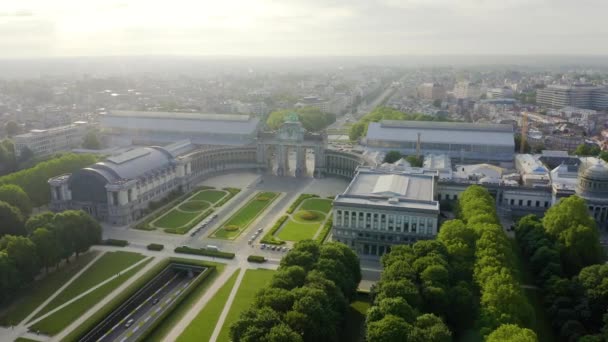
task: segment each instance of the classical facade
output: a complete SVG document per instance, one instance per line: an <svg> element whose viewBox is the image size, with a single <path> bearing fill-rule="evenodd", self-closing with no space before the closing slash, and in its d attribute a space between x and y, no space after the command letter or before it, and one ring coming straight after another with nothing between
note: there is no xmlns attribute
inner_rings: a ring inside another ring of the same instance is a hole
<svg viewBox="0 0 608 342"><path fill-rule="evenodd" d="M334 202L333 227L333 240L343 242L361 254L379 256L389 251L392 245L397 244L412 243L421 239L430 239L435 237L438 231L439 203L436 199L438 173L423 170L389 171L367 167L360 167L346 190L335 198Z"/></svg>
<svg viewBox="0 0 608 342"><path fill-rule="evenodd" d="M605 164L599 162L595 162L587 160L583 163L579 169L579 175L576 188L576 194L586 200L590 213L602 228L606 228L608 219L608 169Z"/></svg>

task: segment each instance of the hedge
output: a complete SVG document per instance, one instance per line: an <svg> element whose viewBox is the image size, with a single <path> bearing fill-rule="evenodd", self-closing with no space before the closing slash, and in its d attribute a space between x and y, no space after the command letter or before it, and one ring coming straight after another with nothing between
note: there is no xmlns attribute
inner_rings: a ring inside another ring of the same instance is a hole
<svg viewBox="0 0 608 342"><path fill-rule="evenodd" d="M315 198L319 197L318 195L310 194L301 194L290 206L286 212L288 213L286 214L292 214L303 201L310 198Z"/></svg>
<svg viewBox="0 0 608 342"><path fill-rule="evenodd" d="M156 251L160 251L164 249L164 245L162 244L160 244L152 243L147 246L148 251L149 250Z"/></svg>
<svg viewBox="0 0 608 342"><path fill-rule="evenodd" d="M107 239L102 241L102 245L112 246L125 247L129 245L129 243L127 240L111 239Z"/></svg>
<svg viewBox="0 0 608 342"><path fill-rule="evenodd" d="M215 267L214 265L205 263L204 261L178 258L167 258L169 259L164 259L140 277L123 291L120 293L98 311L94 313L65 337L62 341L77 341L84 335L98 324L108 315L145 285L172 262L186 263L208 267L214 271ZM212 272L206 272L209 274Z"/></svg>
<svg viewBox="0 0 608 342"><path fill-rule="evenodd" d="M331 230L333 224L333 220L334 219L330 218L325 223L321 231L315 240L319 243L323 243L329 234Z"/></svg>
<svg viewBox="0 0 608 342"><path fill-rule="evenodd" d="M144 220L137 224L134 228L140 230L155 230L156 228L150 226L150 223L170 210L175 206L169 204L175 204L180 202L191 196L196 192L203 190L213 189L212 187L204 186L195 187L192 191L181 195L177 197L173 197L173 192L166 196L165 198L158 202L152 202L157 203L165 201L167 202L162 205L164 207L156 211L147 216ZM170 198L170 200L166 199Z"/></svg>
<svg viewBox="0 0 608 342"><path fill-rule="evenodd" d="M197 255L215 257L229 259L234 259L235 253L216 251L202 248L196 249L198 248L193 248L186 246L183 246L175 248L174 252L179 253Z"/></svg>
<svg viewBox="0 0 608 342"><path fill-rule="evenodd" d="M285 244L285 241L281 240L278 238L274 236L274 235L289 217L288 215L283 215L278 219L272 227L264 236L261 241L263 243L275 245L280 245Z"/></svg>
<svg viewBox="0 0 608 342"><path fill-rule="evenodd" d="M259 263L263 263L267 261L265 257L264 256L254 255L249 255L247 259L247 261L252 262Z"/></svg>

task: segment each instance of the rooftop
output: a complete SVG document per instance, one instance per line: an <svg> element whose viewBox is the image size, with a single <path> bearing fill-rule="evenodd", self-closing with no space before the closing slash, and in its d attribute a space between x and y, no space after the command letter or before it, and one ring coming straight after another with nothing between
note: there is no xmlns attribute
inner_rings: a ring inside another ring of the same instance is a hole
<svg viewBox="0 0 608 342"><path fill-rule="evenodd" d="M386 120L378 123L374 122L369 124L367 134L367 139L378 140L401 141L417 141L417 136L419 132L422 143L472 144L490 144L494 146L514 146L513 130L513 126L509 124L478 124L466 123L444 122L399 121L391 120Z"/></svg>

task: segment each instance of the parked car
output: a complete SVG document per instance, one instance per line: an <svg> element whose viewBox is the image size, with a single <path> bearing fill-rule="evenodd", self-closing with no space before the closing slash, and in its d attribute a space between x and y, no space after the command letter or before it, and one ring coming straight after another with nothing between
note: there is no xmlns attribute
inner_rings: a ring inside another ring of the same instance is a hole
<svg viewBox="0 0 608 342"><path fill-rule="evenodd" d="M133 325L133 324L135 320L132 318L128 320L125 324L125 328L128 328Z"/></svg>
<svg viewBox="0 0 608 342"><path fill-rule="evenodd" d="M153 298L152 305L158 304L157 303L159 302L159 298L155 298L154 300Z"/></svg>

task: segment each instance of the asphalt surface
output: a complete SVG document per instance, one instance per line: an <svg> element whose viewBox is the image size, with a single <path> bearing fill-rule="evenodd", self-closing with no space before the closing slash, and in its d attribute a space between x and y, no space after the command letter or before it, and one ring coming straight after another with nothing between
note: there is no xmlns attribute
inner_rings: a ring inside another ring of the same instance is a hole
<svg viewBox="0 0 608 342"><path fill-rule="evenodd" d="M188 278L185 273L180 273L173 277L143 303L126 317L113 327L110 332L98 341L118 341L122 342L138 340L165 310L169 309L171 305L195 278ZM135 320L128 329L125 325L129 319ZM154 299L158 299L158 303L153 304Z"/></svg>

